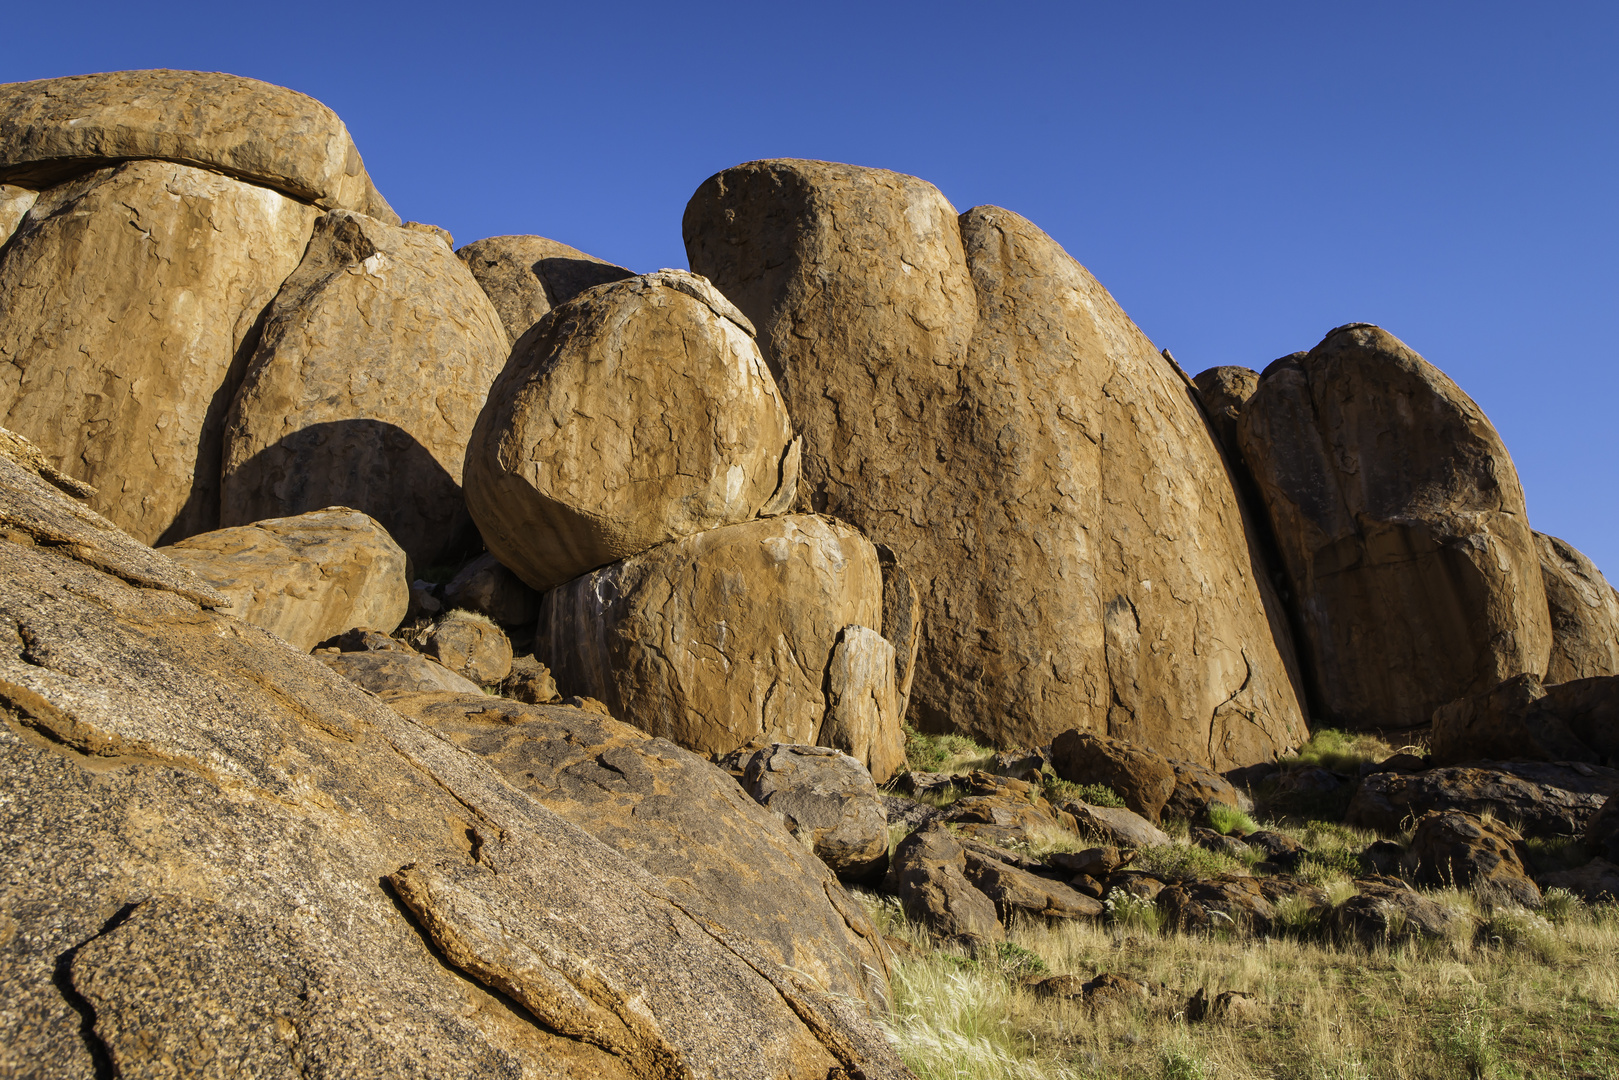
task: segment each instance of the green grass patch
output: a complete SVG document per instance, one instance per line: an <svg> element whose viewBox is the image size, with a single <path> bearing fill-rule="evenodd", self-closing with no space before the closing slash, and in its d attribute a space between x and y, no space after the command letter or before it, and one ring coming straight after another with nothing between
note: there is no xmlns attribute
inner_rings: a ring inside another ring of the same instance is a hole
<svg viewBox="0 0 1619 1080"><path fill-rule="evenodd" d="M1042 773L1042 784L1046 799L1057 806L1066 801L1077 801L1100 807L1123 808L1125 804L1123 799L1110 787L1100 784L1076 784L1057 777L1048 766Z"/></svg>
<svg viewBox="0 0 1619 1080"><path fill-rule="evenodd" d="M1132 868L1146 871L1166 880L1179 880L1213 877L1240 872L1243 867L1240 862L1226 855L1188 844L1171 843L1140 848Z"/></svg>
<svg viewBox="0 0 1619 1080"><path fill-rule="evenodd" d="M968 771L988 765L993 759L995 751L959 734L924 734L907 724L904 729L907 767L912 771L925 772Z"/></svg>
<svg viewBox="0 0 1619 1080"><path fill-rule="evenodd" d="M1258 831L1258 826L1248 814L1237 808L1224 803L1209 803L1206 814L1211 829L1225 835L1235 835L1239 837Z"/></svg>
<svg viewBox="0 0 1619 1080"><path fill-rule="evenodd" d="M1354 776L1362 765L1369 762L1380 762L1397 752L1377 736L1361 733L1351 733L1324 727L1312 733L1311 738L1290 757L1282 760L1283 766L1294 765L1320 767L1333 772Z"/></svg>

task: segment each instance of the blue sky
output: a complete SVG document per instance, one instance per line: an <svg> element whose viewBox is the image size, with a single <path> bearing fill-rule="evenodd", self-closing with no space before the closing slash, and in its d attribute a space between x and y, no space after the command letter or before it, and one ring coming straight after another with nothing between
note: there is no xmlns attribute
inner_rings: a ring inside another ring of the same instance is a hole
<svg viewBox="0 0 1619 1080"><path fill-rule="evenodd" d="M1534 526L1570 540L1619 578L1619 352L1614 334L1619 279L1619 4L1244 4L489 4L90 4L8 10L0 82L145 66L223 70L284 84L324 100L346 119L381 189L404 216L444 225L462 242L497 233L542 233L641 271L685 264L679 224L686 199L706 176L740 161L777 156L826 158L911 172L936 183L959 209L994 202L1032 218L1096 274L1148 334L1194 372L1219 363L1259 367L1350 320L1380 323L1441 367L1479 402L1501 431L1522 475Z"/></svg>

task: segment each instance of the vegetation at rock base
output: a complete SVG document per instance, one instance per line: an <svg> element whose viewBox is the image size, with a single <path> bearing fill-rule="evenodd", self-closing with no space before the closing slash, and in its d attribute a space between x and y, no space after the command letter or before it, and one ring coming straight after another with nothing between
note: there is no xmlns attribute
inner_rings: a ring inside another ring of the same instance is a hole
<svg viewBox="0 0 1619 1080"><path fill-rule="evenodd" d="M896 951L890 1033L918 1077L1026 1080L1201 1077L1207 1080L1440 1080L1444 1078L1619 1077L1619 908L1589 907L1566 895L1550 894L1544 911L1481 913L1466 894L1444 890L1431 896L1477 917L1479 932L1425 945L1370 949L1331 942L1317 933L1284 934L1256 940L1157 932L1153 904L1119 895L1102 922L1015 923L1008 944L977 960L956 949L935 949L892 901L862 895L883 930L910 946ZM1136 1003L1091 1008L1079 1000L1040 996L1032 987L1044 976L1025 954L1031 954L1053 974L1120 974L1163 990ZM1254 1019L1189 1019L1188 1000L1199 990L1248 992L1268 1007Z"/></svg>
<svg viewBox="0 0 1619 1080"><path fill-rule="evenodd" d="M904 729L907 767L913 772L950 772L963 773L988 764L993 759L995 751L958 734L925 734L907 724Z"/></svg>

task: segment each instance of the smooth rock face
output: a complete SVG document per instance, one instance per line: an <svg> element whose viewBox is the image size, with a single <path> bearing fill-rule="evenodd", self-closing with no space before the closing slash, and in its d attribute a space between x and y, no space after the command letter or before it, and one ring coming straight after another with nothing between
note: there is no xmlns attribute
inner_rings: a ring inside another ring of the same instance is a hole
<svg viewBox="0 0 1619 1080"><path fill-rule="evenodd" d="M443 602L447 607L480 613L503 625L531 624L538 615L539 596L488 552L468 564L444 587Z"/></svg>
<svg viewBox="0 0 1619 1080"><path fill-rule="evenodd" d="M554 240L532 235L509 235L486 238L466 245L456 252L493 303L513 345L546 314L588 288L634 276L632 271L596 258Z"/></svg>
<svg viewBox="0 0 1619 1080"><path fill-rule="evenodd" d="M393 695L385 699L393 708L489 762L516 787L652 874L691 911L719 924L777 962L804 973L828 991L886 1009L888 964L878 933L825 866L783 827L781 820L748 798L729 776L697 756L612 719L568 706L533 706L479 696Z"/></svg>
<svg viewBox="0 0 1619 1080"><path fill-rule="evenodd" d="M864 626L845 626L833 651L827 679L827 710L821 734L824 744L850 755L869 768L871 779L881 785L905 765L903 724L893 680L896 667L894 646L876 631Z"/></svg>
<svg viewBox="0 0 1619 1080"><path fill-rule="evenodd" d="M701 754L722 755L746 745L773 742L824 745L828 672L841 634L849 625L880 629L881 576L874 548L859 532L834 520L808 515L792 515L729 526L665 544L565 584L545 595L536 632L535 657L550 667L562 693L594 697L606 703L614 716Z"/></svg>
<svg viewBox="0 0 1619 1080"><path fill-rule="evenodd" d="M432 657L451 670L480 686L492 685L506 678L512 671L513 653L510 641L499 627L486 617L462 611L452 611L423 634L418 643L424 653Z"/></svg>
<svg viewBox="0 0 1619 1080"><path fill-rule="evenodd" d="M44 186L123 159L162 159L210 169L245 179L317 205L375 214L387 207L375 193L358 152L342 121L322 103L284 87L223 73L140 69L0 85L0 180Z"/></svg>
<svg viewBox="0 0 1619 1080"><path fill-rule="evenodd" d="M775 744L752 755L745 768L742 786L760 805L782 816L789 830L809 846L840 879L863 883L883 874L888 865L888 835L886 814L871 775L854 757L826 747Z"/></svg>
<svg viewBox="0 0 1619 1080"><path fill-rule="evenodd" d="M1256 585L1237 498L1190 390L1094 279L1038 229L1008 211L984 207L959 217L933 186L899 174L820 162L768 160L732 168L704 182L687 207L684 228L689 258L759 326L761 348L780 381L804 449L799 504L851 521L894 552L911 573L922 603L921 640L909 716L923 730L957 730L1002 746L1035 746L1076 723L1225 767L1274 755L1303 738L1302 716Z"/></svg>
<svg viewBox="0 0 1619 1080"><path fill-rule="evenodd" d="M1533 533L1551 618L1552 646L1544 681L1551 684L1599 676L1619 675L1619 596L1594 564L1571 545L1555 537L1537 532Z"/></svg>
<svg viewBox="0 0 1619 1080"><path fill-rule="evenodd" d="M10 628L0 652L0 861L13 870L0 881L0 1073L54 1077L133 1076L555 1077L823 1077L836 1070L891 1078L908 1075L870 1022L690 909L662 882L507 783L487 764L400 716L264 632L162 588L126 584L154 555L106 525L96 569L74 558L75 547L0 542L0 601ZM42 523L83 509L9 461L0 468L0 503Z"/></svg>
<svg viewBox="0 0 1619 1080"><path fill-rule="evenodd" d="M319 219L305 255L270 307L263 335L230 411L224 458L222 524L232 525L334 505L352 506L377 518L420 568L449 560L475 541L460 491L464 451L487 394L507 355L505 336L495 311L464 266L438 237L346 212L333 212Z"/></svg>
<svg viewBox="0 0 1619 1080"><path fill-rule="evenodd" d="M1240 457L1236 436L1237 424L1241 411L1258 387L1260 376L1258 372L1243 366L1218 366L1199 373L1194 380L1210 422L1223 447L1232 455Z"/></svg>
<svg viewBox="0 0 1619 1080"><path fill-rule="evenodd" d="M531 586L542 591L666 541L753 518L776 492L791 431L781 397L755 346L748 321L703 278L677 271L662 271L591 289L562 306L520 341L490 393L467 450L465 480L468 504L490 551Z"/></svg>
<svg viewBox="0 0 1619 1080"><path fill-rule="evenodd" d="M256 322L305 249L317 211L270 190L180 164L140 161L97 171L42 192L0 257L0 422L37 443L57 467L99 489L91 504L144 543L166 543L219 526L219 466L225 417L241 366L257 340Z"/></svg>
<svg viewBox="0 0 1619 1080"><path fill-rule="evenodd" d="M1436 707L1461 696L1488 690L1513 674L1546 671L1552 638L1540 568L1517 475L1502 441L1482 412L1453 382L1392 335L1364 323L1334 330L1303 358L1288 358L1267 368L1238 425L1241 448L1271 519L1290 583L1301 649L1327 723L1352 729L1427 724Z"/></svg>
<svg viewBox="0 0 1619 1080"><path fill-rule="evenodd" d="M303 653L342 631L363 626L390 632L404 619L409 600L406 555L373 518L341 506L310 513L201 534L160 550L163 555L188 568L232 601L226 612L273 633Z"/></svg>

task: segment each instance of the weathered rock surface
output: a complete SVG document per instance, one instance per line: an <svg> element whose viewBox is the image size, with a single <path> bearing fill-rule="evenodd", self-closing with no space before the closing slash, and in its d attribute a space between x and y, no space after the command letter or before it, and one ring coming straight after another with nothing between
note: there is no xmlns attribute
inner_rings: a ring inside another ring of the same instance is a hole
<svg viewBox="0 0 1619 1080"><path fill-rule="evenodd" d="M443 602L447 607L479 613L505 626L532 623L538 616L539 596L514 574L503 566L493 554L486 553L479 556L458 572L443 589Z"/></svg>
<svg viewBox="0 0 1619 1080"><path fill-rule="evenodd" d="M1104 909L1101 902L1063 883L1041 876L1002 857L1000 852L986 853L966 848L966 878L981 892L992 901L1003 918L1011 918L1014 912L1029 917L1076 919L1098 917Z"/></svg>
<svg viewBox="0 0 1619 1080"><path fill-rule="evenodd" d="M1252 809L1252 799L1218 773L1199 763L1169 759L1168 763L1173 771L1175 785L1162 813L1189 821L1200 820L1211 804L1218 803L1246 811Z"/></svg>
<svg viewBox="0 0 1619 1080"><path fill-rule="evenodd" d="M1036 227L1006 211L984 206L959 217L931 184L895 173L822 162L782 160L749 163L710 177L688 203L683 230L692 267L713 280L753 321L804 444L799 505L852 521L911 568L924 616L909 715L923 730L957 730L1002 746L1036 746L1068 726L1108 732L1225 768L1272 755L1303 738L1302 715L1261 600L1236 498L1191 391L1093 278Z"/></svg>
<svg viewBox="0 0 1619 1080"><path fill-rule="evenodd" d="M262 337L230 409L225 445L221 524L232 525L334 505L352 506L377 518L420 568L451 560L476 541L460 490L464 452L479 411L507 356L507 343L496 312L465 267L437 237L340 210L321 217L300 263L270 305Z"/></svg>
<svg viewBox="0 0 1619 1080"><path fill-rule="evenodd" d="M376 695L394 693L450 693L483 694L478 684L436 662L413 651L401 651L363 651L316 654L315 658L349 681Z"/></svg>
<svg viewBox="0 0 1619 1080"><path fill-rule="evenodd" d="M402 622L408 606L407 561L403 551L377 522L361 513L339 506L318 511L200 534L159 551L190 570L231 601L224 611L271 632L302 652L352 627L372 627L388 634Z"/></svg>
<svg viewBox="0 0 1619 1080"><path fill-rule="evenodd" d="M1454 809L1477 815L1488 811L1500 820L1514 822L1526 837L1579 836L1607 798L1619 791L1619 770L1580 763L1509 762L1487 761L1465 766L1441 767L1418 773L1379 772L1363 777L1348 807L1346 822L1388 833L1400 832L1407 818L1419 818L1428 811Z"/></svg>
<svg viewBox="0 0 1619 1080"><path fill-rule="evenodd" d="M837 521L808 515L792 515L725 527L659 546L561 586L545 596L536 635L535 657L550 667L562 694L582 694L603 700L617 717L701 754L722 755L745 745L773 742L825 745L827 675L840 636L849 625L880 629L881 576L873 547L857 531Z"/></svg>
<svg viewBox="0 0 1619 1080"><path fill-rule="evenodd" d="M560 696L549 668L545 665L534 660L532 656L514 657L511 673L501 682L500 695L529 704L545 704L558 701Z"/></svg>
<svg viewBox="0 0 1619 1080"><path fill-rule="evenodd" d="M1485 820L1468 813L1450 810L1425 813L1417 822L1411 843L1402 861L1418 882L1441 887L1467 888L1491 903L1509 902L1530 908L1541 906L1541 892L1525 870L1523 837L1500 821Z"/></svg>
<svg viewBox="0 0 1619 1080"><path fill-rule="evenodd" d="M36 190L15 185L0 183L0 247L4 244L16 230L23 218L36 201L39 194Z"/></svg>
<svg viewBox="0 0 1619 1080"><path fill-rule="evenodd" d="M492 302L507 332L509 343L513 344L551 310L567 302L585 289L634 276L632 271L601 260L556 241L533 235L507 235L486 238L468 244L456 251Z"/></svg>
<svg viewBox="0 0 1619 1080"><path fill-rule="evenodd" d="M827 708L820 736L822 742L864 762L876 784L886 783L905 763L902 713L893 679L896 671L895 647L880 634L867 626L852 625L843 629L834 648L827 677Z"/></svg>
<svg viewBox="0 0 1619 1080"><path fill-rule="evenodd" d="M167 70L142 70L93 74L0 85L0 181L44 187L125 159L162 159L226 173L327 208L344 208L382 217L392 213L377 194L345 125L330 109L310 97L272 84L222 73Z"/></svg>
<svg viewBox="0 0 1619 1080"><path fill-rule="evenodd" d="M883 890L897 898L908 918L926 924L939 937L973 946L1004 940L1004 932L992 901L966 878L967 850L940 824L930 824L902 839L895 848Z"/></svg>
<svg viewBox="0 0 1619 1080"><path fill-rule="evenodd" d="M591 289L563 305L519 343L491 391L467 450L465 480L468 504L490 551L531 586L542 591L664 542L754 518L782 484L782 461L792 434L782 400L754 342L752 325L711 284L696 275L668 270Z"/></svg>
<svg viewBox="0 0 1619 1080"><path fill-rule="evenodd" d="M1075 801L1061 803L1060 809L1074 817L1079 833L1100 838L1109 843L1127 847L1143 847L1163 845L1171 842L1170 837L1144 818L1129 809L1097 806Z"/></svg>
<svg viewBox="0 0 1619 1080"><path fill-rule="evenodd" d="M870 773L852 757L828 747L775 744L754 754L747 763L742 783L749 795L766 808L780 815L791 832L809 845L815 853L840 879L862 883L882 875L888 864L887 816Z"/></svg>
<svg viewBox="0 0 1619 1080"><path fill-rule="evenodd" d="M1619 676L1599 676L1546 686L1532 672L1515 677L1486 692L1448 703L1434 712L1431 759L1440 765L1489 758L1559 762L1584 762L1608 765L1619 764Z"/></svg>
<svg viewBox="0 0 1619 1080"><path fill-rule="evenodd" d="M724 928L698 916L665 884L504 781L489 765L414 724L257 628L205 610L177 592L128 584L157 556L106 526L96 569L75 558L75 548L0 542L0 601L9 645L0 650L0 840L6 932L0 939L0 1072L68 1078L111 1074L396 1077L823 1077L838 1069L875 1076L908 1076L871 1023ZM84 512L32 474L0 465L4 503L42 520Z"/></svg>
<svg viewBox="0 0 1619 1080"><path fill-rule="evenodd" d="M919 593L909 572L886 545L878 545L877 550L883 578L883 594L882 625L883 635L892 644L895 655L895 687L897 711L902 720L907 714L921 636L922 612ZM801 440L795 440L795 445L801 445Z"/></svg>
<svg viewBox="0 0 1619 1080"><path fill-rule="evenodd" d="M1131 810L1156 824L1176 787L1176 773L1164 756L1127 741L1070 729L1056 736L1051 749L1053 767L1060 778L1078 784L1100 784L1111 788Z"/></svg>
<svg viewBox="0 0 1619 1080"><path fill-rule="evenodd" d="M1583 837L1583 843L1587 851L1594 857L1602 857L1619 864L1619 793L1608 799L1590 821Z"/></svg>
<svg viewBox="0 0 1619 1080"><path fill-rule="evenodd" d="M1191 881L1170 885L1158 893L1155 903L1168 926L1181 931L1195 932L1221 929L1260 934L1268 932L1275 917L1274 905L1265 895L1258 880L1250 877L1223 877L1214 879Z"/></svg>
<svg viewBox="0 0 1619 1080"><path fill-rule="evenodd" d="M773 815L747 797L727 774L690 753L615 720L568 706L535 706L481 696L394 696L385 699L392 707L491 763L516 787L648 871L694 915L714 922L826 990L879 1007L886 1006L888 966L878 933L829 872Z"/></svg>
<svg viewBox="0 0 1619 1080"><path fill-rule="evenodd" d="M1548 888L1564 888L1590 903L1619 903L1619 866L1607 859L1597 857L1583 867L1547 874L1543 879L1543 884Z"/></svg>
<svg viewBox="0 0 1619 1080"><path fill-rule="evenodd" d="M1237 424L1243 408L1257 389L1260 377L1258 372L1243 366L1218 366L1199 373L1193 380L1203 401L1205 411L1220 443L1227 452L1241 460L1237 440Z"/></svg>
<svg viewBox="0 0 1619 1080"><path fill-rule="evenodd" d="M36 442L56 467L98 489L90 504L145 543L166 543L219 526L220 459L225 418L241 365L257 340L256 322L305 249L317 210L272 191L188 166L158 161L139 161L93 172L42 192L0 257L0 423Z"/></svg>
<svg viewBox="0 0 1619 1080"><path fill-rule="evenodd" d="M1619 675L1619 596L1594 564L1569 543L1536 531L1534 537L1551 618L1552 646L1544 681L1552 684L1593 677Z"/></svg>
<svg viewBox="0 0 1619 1080"><path fill-rule="evenodd" d="M1545 592L1519 480L1505 447L1481 410L1452 381L1391 334L1364 323L1335 329L1308 354L1279 361L1267 368L1239 423L1239 442L1272 522L1289 581L1302 654L1316 685L1323 721L1352 729L1425 725L1438 706L1467 694L1488 690L1513 674L1545 671L1552 642Z"/></svg>
<svg viewBox="0 0 1619 1080"><path fill-rule="evenodd" d="M452 611L422 632L416 640L417 646L444 666L480 686L488 686L501 682L512 672L513 652L510 641L499 627L486 617L462 611Z"/></svg>
<svg viewBox="0 0 1619 1080"><path fill-rule="evenodd" d="M1391 945L1408 940L1440 940L1458 931L1466 918L1422 895L1398 879L1379 877L1354 881L1359 892L1334 908L1326 923L1340 938L1356 940L1368 947Z"/></svg>

